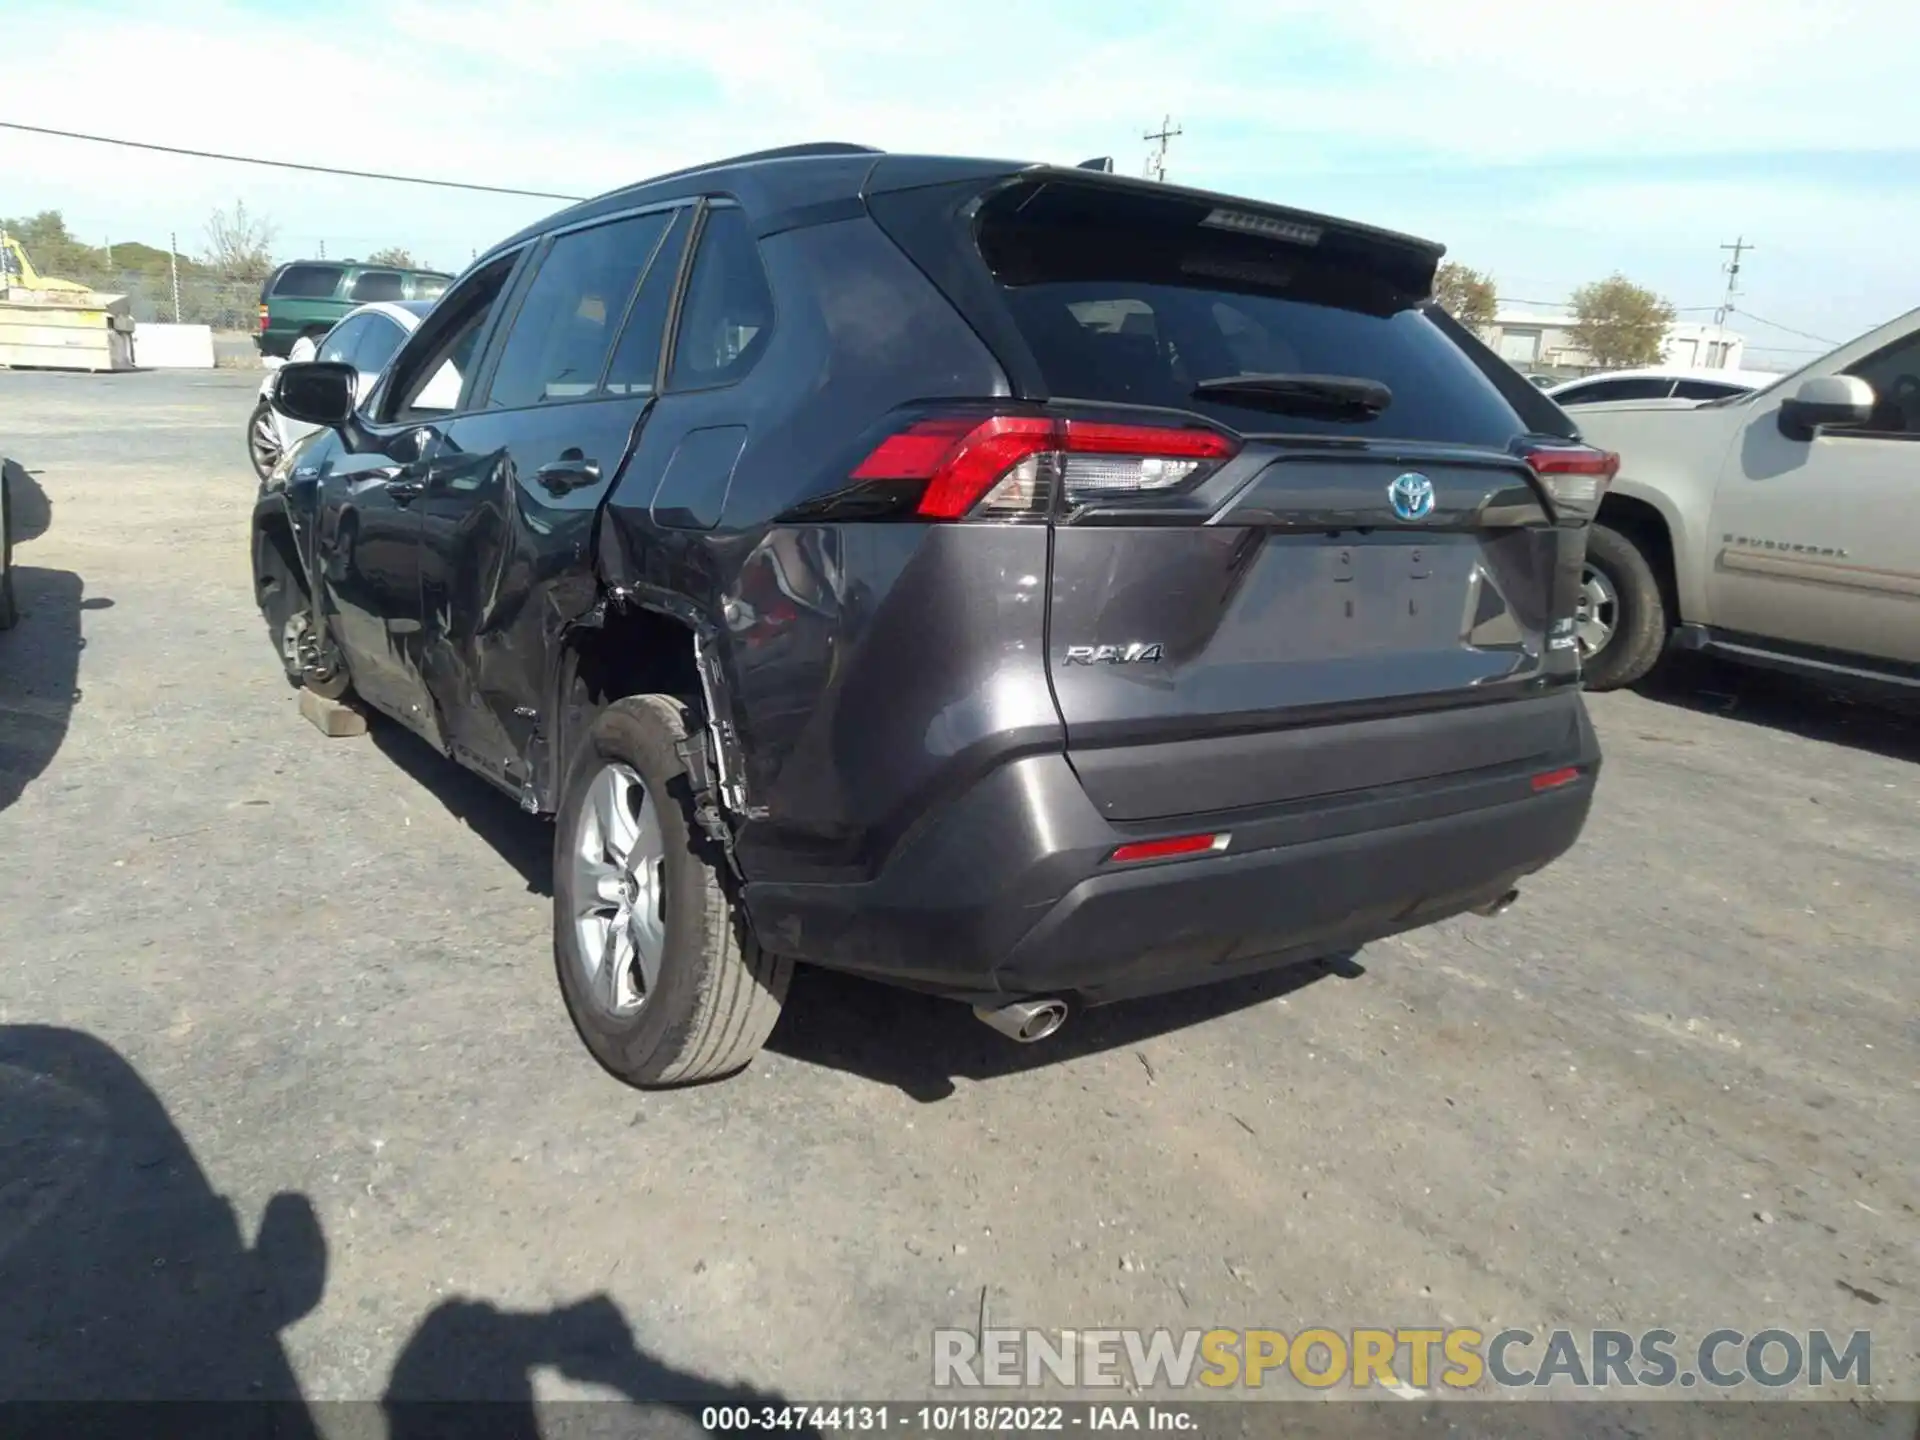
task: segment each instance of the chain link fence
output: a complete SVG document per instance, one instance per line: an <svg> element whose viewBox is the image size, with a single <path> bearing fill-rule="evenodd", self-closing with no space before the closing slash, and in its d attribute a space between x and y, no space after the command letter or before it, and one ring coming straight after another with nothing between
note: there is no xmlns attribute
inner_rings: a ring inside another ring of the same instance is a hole
<svg viewBox="0 0 1920 1440"><path fill-rule="evenodd" d="M230 279L202 274L181 274L176 285L169 271L94 268L66 270L61 278L73 280L100 292L127 296L132 316L137 323L183 323L207 325L218 331L256 331L261 281L253 279Z"/></svg>

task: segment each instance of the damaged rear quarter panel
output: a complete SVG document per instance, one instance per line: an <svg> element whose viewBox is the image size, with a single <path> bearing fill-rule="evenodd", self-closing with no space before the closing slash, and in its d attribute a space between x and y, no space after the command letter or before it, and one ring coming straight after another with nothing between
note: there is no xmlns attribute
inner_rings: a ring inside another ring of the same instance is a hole
<svg viewBox="0 0 1920 1440"><path fill-rule="evenodd" d="M925 806L1009 749L1061 743L1042 657L1047 536L1044 527L779 522L791 507L846 484L856 442L900 405L957 396L980 398L1007 394L1005 374L972 330L876 226L860 217L764 237L759 247L777 303L774 333L756 368L730 387L660 395L604 516L597 547L598 575L611 592L685 619L710 637L741 755L749 817L739 830L740 863L751 877L831 878L867 874ZM685 513L655 508L657 484L688 432L743 425L747 431L713 528L663 523Z"/></svg>

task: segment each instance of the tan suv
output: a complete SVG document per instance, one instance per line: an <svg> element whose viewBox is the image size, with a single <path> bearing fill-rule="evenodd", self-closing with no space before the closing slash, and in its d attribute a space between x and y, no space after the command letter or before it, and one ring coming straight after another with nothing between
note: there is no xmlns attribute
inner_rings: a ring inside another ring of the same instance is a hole
<svg viewBox="0 0 1920 1440"><path fill-rule="evenodd" d="M1652 670L1669 646L1920 696L1920 310L1915 310L1760 391L1690 408L1624 403L1583 406L1578 413L1583 438L1620 454L1621 467L1590 534L1577 633L1591 690L1629 686Z"/></svg>

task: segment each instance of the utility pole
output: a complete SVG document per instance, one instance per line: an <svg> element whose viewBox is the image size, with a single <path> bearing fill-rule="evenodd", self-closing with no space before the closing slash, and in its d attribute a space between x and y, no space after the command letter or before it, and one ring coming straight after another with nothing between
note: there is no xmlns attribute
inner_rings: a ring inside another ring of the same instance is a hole
<svg viewBox="0 0 1920 1440"><path fill-rule="evenodd" d="M1165 117L1161 128L1157 131L1144 133L1143 140L1156 143L1156 148L1149 152L1145 173L1146 177L1163 183L1166 177L1166 163L1169 141L1184 132L1174 125L1169 114Z"/></svg>
<svg viewBox="0 0 1920 1440"><path fill-rule="evenodd" d="M170 231L169 236L170 264L172 292L172 303L174 323L180 323L181 313L178 271L178 258L177 235Z"/></svg>
<svg viewBox="0 0 1920 1440"><path fill-rule="evenodd" d="M1727 287L1722 306L1716 312L1716 329L1715 350L1719 363L1719 368L1725 368L1725 348L1724 331L1727 318L1734 308L1734 301L1738 293L1741 255L1758 247L1746 243L1742 234L1731 244L1722 244L1719 249L1732 252L1730 261L1723 267L1727 276ZM1710 360L1717 357L1710 355Z"/></svg>
<svg viewBox="0 0 1920 1440"><path fill-rule="evenodd" d="M326 243L323 237L318 242L318 258L322 260L326 259Z"/></svg>

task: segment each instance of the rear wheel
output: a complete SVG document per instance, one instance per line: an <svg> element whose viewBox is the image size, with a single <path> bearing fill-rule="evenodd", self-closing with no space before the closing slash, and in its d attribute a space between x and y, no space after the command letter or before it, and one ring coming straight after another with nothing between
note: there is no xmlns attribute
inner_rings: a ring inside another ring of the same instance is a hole
<svg viewBox="0 0 1920 1440"><path fill-rule="evenodd" d="M250 458L257 475L263 481L268 478L284 451L276 419L267 401L262 399L255 406L248 420L248 446Z"/></svg>
<svg viewBox="0 0 1920 1440"><path fill-rule="evenodd" d="M261 552L257 581L258 602L290 685L311 689L325 698L339 699L351 688L348 672L336 648L313 625L311 600L270 533L263 533L256 542Z"/></svg>
<svg viewBox="0 0 1920 1440"><path fill-rule="evenodd" d="M1629 686L1646 676L1659 661L1667 643L1669 628L1666 604L1651 563L1631 538L1598 522L1590 528L1575 621L1575 637L1581 653L1585 687L1596 692Z"/></svg>
<svg viewBox="0 0 1920 1440"><path fill-rule="evenodd" d="M677 699L650 694L618 700L599 712L573 755L554 832L555 958L559 981L570 1016L589 1051L610 1072L633 1086L662 1087L723 1076L743 1068L763 1044L778 1017L790 978L792 962L762 952L731 903L724 857L693 818L693 797L678 746L687 738L687 711Z"/></svg>

